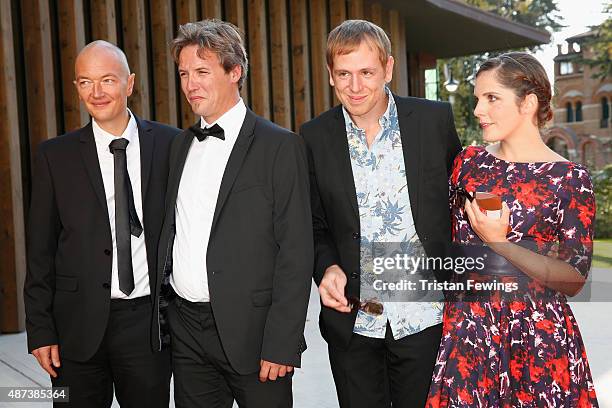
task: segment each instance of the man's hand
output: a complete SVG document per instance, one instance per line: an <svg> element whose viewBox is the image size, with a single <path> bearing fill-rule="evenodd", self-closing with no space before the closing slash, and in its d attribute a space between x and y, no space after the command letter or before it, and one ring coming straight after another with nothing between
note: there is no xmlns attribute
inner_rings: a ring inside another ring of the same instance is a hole
<svg viewBox="0 0 612 408"><path fill-rule="evenodd" d="M52 367L59 368L61 364L60 365L59 349L58 345L51 345L49 346L44 346L36 349L31 352L35 357L42 368L47 372L55 379L58 375Z"/></svg>
<svg viewBox="0 0 612 408"><path fill-rule="evenodd" d="M347 313L351 312L351 308L348 305L348 301L344 294L344 290L347 283L346 275L338 265L332 265L326 269L319 286L319 291L322 302L324 306L332 308L339 312Z"/></svg>
<svg viewBox="0 0 612 408"><path fill-rule="evenodd" d="M279 377L285 377L286 374L293 371L293 367L285 365L278 364L264 360L260 360L260 369L259 378L261 382L266 382L269 378L269 380L274 381Z"/></svg>

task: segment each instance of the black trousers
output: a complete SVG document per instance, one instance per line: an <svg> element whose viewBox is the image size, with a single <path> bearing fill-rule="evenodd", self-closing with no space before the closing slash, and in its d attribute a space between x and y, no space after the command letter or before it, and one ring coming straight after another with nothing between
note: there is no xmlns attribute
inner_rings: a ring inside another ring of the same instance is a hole
<svg viewBox="0 0 612 408"><path fill-rule="evenodd" d="M167 408L169 404L171 370L170 349L153 352L150 345L150 325L152 314L151 299L147 296L130 300L112 300L107 328L99 349L91 359L85 362L72 361L62 357L60 348L61 367L57 369L58 377L52 380L53 387L69 387L69 403L54 403L55 407L101 408L111 407L113 399L113 386L117 400L122 408L163 407Z"/></svg>
<svg viewBox="0 0 612 408"><path fill-rule="evenodd" d="M340 350L329 346L329 358L338 396L340 408L390 408L424 408L441 339L442 323L398 340L393 339L391 328L387 325L385 340L353 334L348 350Z"/></svg>
<svg viewBox="0 0 612 408"><path fill-rule="evenodd" d="M274 381L259 382L259 372L242 375L233 370L226 357L217 331L210 303L198 303L190 302L177 296L170 304L168 310L168 317L172 338L172 360L174 380L174 399L177 408L193 407L202 408L231 408L234 400L243 408L285 408L292 407L292 372Z"/></svg>

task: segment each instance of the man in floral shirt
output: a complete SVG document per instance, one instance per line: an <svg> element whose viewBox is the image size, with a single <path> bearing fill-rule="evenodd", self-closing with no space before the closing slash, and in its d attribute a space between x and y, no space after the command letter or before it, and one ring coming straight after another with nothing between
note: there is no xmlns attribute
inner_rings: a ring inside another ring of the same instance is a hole
<svg viewBox="0 0 612 408"><path fill-rule="evenodd" d="M329 346L329 357L341 407L424 407L441 335L442 303L438 301L416 301L405 294L398 298L379 292L377 302L368 302L377 292L372 284L377 278L373 271L368 248L374 245L388 249L397 245L413 256L443 256L445 247L450 241L450 223L447 180L455 156L461 148L455 129L450 104L393 95L386 85L391 81L394 62L388 37L380 27L364 20L347 20L330 33L327 46L327 63L332 85L341 104L302 126L301 132L306 142L309 159L316 260L314 275L322 300L320 328Z"/></svg>

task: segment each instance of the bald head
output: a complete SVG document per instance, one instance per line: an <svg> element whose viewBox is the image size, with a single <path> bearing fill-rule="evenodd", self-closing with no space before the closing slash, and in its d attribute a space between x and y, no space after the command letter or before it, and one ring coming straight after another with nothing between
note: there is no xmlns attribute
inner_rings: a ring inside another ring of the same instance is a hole
<svg viewBox="0 0 612 408"><path fill-rule="evenodd" d="M116 46L105 41L94 41L83 48L78 55L75 62L75 85L80 99L85 105L87 109L98 125L111 134L120 135L127 125L129 117L127 109L127 101L133 90L135 74L131 73L125 54Z"/></svg>
<svg viewBox="0 0 612 408"><path fill-rule="evenodd" d="M126 55L120 48L113 44L103 40L96 40L83 47L77 56L75 63L75 75L78 79L78 65L88 60L94 60L110 62L108 59L112 59L112 63L117 64L116 68L120 69L121 73L127 77L130 73L130 70Z"/></svg>

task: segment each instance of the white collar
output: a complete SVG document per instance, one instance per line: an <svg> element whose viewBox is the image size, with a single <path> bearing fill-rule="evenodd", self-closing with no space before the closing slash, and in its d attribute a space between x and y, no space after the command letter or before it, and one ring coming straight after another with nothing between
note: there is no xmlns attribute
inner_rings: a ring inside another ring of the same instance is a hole
<svg viewBox="0 0 612 408"><path fill-rule="evenodd" d="M127 139L131 144L134 140L134 135L138 135L137 128L137 124L134 116L131 111L127 109L130 118L126 127L122 134L119 137ZM99 126L92 116L92 125L94 136L99 137L111 141L117 138L116 136L106 131Z"/></svg>
<svg viewBox="0 0 612 408"><path fill-rule="evenodd" d="M218 124L224 131L226 139L229 137L233 138L237 138L237 136L243 123L246 112L246 106L244 103L242 98L239 98L238 102L221 116L213 123L209 124L205 121L203 117L200 118L200 127L205 128Z"/></svg>

